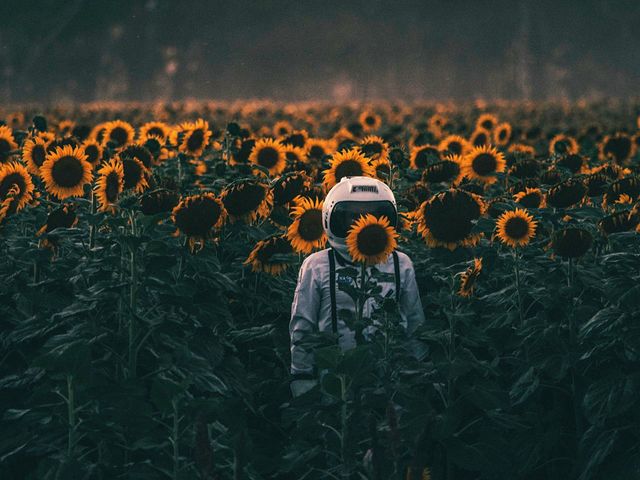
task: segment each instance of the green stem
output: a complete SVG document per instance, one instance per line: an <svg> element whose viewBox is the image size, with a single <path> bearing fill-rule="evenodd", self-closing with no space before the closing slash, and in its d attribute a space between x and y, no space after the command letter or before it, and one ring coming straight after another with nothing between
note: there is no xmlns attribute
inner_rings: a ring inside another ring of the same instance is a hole
<svg viewBox="0 0 640 480"><path fill-rule="evenodd" d="M172 400L173 412L173 419L172 438L171 438L173 449L173 472L172 479L177 480L178 479L179 469L179 425L178 406L178 402L175 398Z"/></svg>
<svg viewBox="0 0 640 480"><path fill-rule="evenodd" d="M96 226L93 217L92 220L92 224L90 228L89 249L91 250L95 247L96 233ZM92 187L91 192L91 211L92 217L96 214L97 210L97 198Z"/></svg>
<svg viewBox="0 0 640 480"><path fill-rule="evenodd" d="M130 249L130 302L129 306L130 314L128 329L129 378L134 378L136 374L137 363L136 358L136 351L134 343L135 337L135 323L137 300L137 284L138 280L135 247L131 246ZM132 238L136 236L135 214L130 213L129 218L130 216Z"/></svg>
<svg viewBox="0 0 640 480"><path fill-rule="evenodd" d="M75 444L75 429L76 425L75 408L75 391L73 381L73 375L67 374L66 378L67 386L67 396L68 418L68 449L67 453L69 457L71 457Z"/></svg>
<svg viewBox="0 0 640 480"><path fill-rule="evenodd" d="M516 247L513 251L514 259L514 265L516 282L516 286L518 303L519 317L521 327L524 323L522 305L521 288L520 278L519 261L519 255Z"/></svg>
<svg viewBox="0 0 640 480"><path fill-rule="evenodd" d="M346 384L344 375L340 375L341 391L341 434L340 438L341 458L343 470L343 476L345 479L349 479L349 474L347 466L346 457L346 446L347 424L347 407Z"/></svg>

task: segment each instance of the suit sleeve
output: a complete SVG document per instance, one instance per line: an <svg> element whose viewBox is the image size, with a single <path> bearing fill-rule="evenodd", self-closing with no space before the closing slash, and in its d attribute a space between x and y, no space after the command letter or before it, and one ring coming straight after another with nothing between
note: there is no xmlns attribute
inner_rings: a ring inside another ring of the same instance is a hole
<svg viewBox="0 0 640 480"><path fill-rule="evenodd" d="M403 325L408 336L411 336L417 327L425 321L424 312L416 279L413 264L408 256L405 256L402 268L402 285L399 301L399 309Z"/></svg>
<svg viewBox="0 0 640 480"><path fill-rule="evenodd" d="M313 267L308 260L312 257L307 257L301 266L292 304L291 315L289 326L291 361L291 374L299 378L310 377L314 372L314 363L313 352L309 352L297 343L310 332L317 330L321 288L318 269Z"/></svg>

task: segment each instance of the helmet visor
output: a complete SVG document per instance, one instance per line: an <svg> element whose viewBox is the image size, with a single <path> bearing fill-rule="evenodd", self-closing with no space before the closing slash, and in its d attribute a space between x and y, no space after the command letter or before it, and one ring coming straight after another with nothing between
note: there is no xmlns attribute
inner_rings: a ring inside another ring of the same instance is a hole
<svg viewBox="0 0 640 480"><path fill-rule="evenodd" d="M391 226L395 228L397 223L397 212L393 203L388 200L380 200L378 201L370 201L366 202L358 201L346 201L338 202L334 207L330 216L330 230L336 237L345 238L352 224L362 216L370 214L378 218L384 216L388 218Z"/></svg>

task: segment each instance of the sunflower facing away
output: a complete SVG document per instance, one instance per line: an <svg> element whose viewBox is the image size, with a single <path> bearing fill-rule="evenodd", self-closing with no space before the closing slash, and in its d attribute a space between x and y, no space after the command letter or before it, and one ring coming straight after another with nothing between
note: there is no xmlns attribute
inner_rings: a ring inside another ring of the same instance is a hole
<svg viewBox="0 0 640 480"><path fill-rule="evenodd" d="M297 197L295 202L296 206L292 209L291 213L294 218L293 222L288 228L287 237L293 249L297 252L306 254L310 253L315 249L323 248L327 240L322 224L322 208L323 202L317 199L312 199L304 197Z"/></svg>
<svg viewBox="0 0 640 480"><path fill-rule="evenodd" d="M375 174L373 167L369 165L367 158L357 149L353 149L346 152L337 152L332 157L329 168L323 171L324 179L324 184L327 190L331 189L335 185L344 177L361 176L373 177Z"/></svg>
<svg viewBox="0 0 640 480"><path fill-rule="evenodd" d="M473 265L468 268L460 274L460 285L459 289L457 293L461 296L467 298L472 296L474 292L475 287L478 278L482 270L482 258L474 258Z"/></svg>
<svg viewBox="0 0 640 480"><path fill-rule="evenodd" d="M267 169L272 176L281 174L286 166L286 161L285 148L279 141L268 138L257 140L254 145L249 156L249 162L253 164Z"/></svg>
<svg viewBox="0 0 640 480"><path fill-rule="evenodd" d="M428 166L424 169L422 176L422 181L426 183L436 183L445 182L455 184L459 182L462 178L462 171L463 159L458 155L447 155L441 161Z"/></svg>
<svg viewBox="0 0 640 480"><path fill-rule="evenodd" d="M291 254L293 251L292 247L285 235L281 236L274 236L258 242L247 258L243 263L250 264L253 272L265 272L275 276L281 274L289 265L288 263L280 262L273 259L273 255Z"/></svg>
<svg viewBox="0 0 640 480"><path fill-rule="evenodd" d="M246 223L252 223L261 218L267 218L273 209L273 193L268 184L256 179L248 179L235 182L225 187L221 194L221 199L232 222L242 221Z"/></svg>
<svg viewBox="0 0 640 480"><path fill-rule="evenodd" d="M75 196L82 196L84 192L84 186L92 181L93 177L92 168L91 164L87 161L87 157L79 147L72 147L68 145L62 147L56 147L55 152L49 153L46 158L40 169L40 175L45 184L46 190L52 195L61 200L68 197Z"/></svg>
<svg viewBox="0 0 640 480"><path fill-rule="evenodd" d="M9 159L12 151L18 149L18 146L14 139L12 130L8 127L3 125L4 126L0 126L0 163L5 162Z"/></svg>
<svg viewBox="0 0 640 480"><path fill-rule="evenodd" d="M534 188L526 187L524 191L520 191L513 196L515 202L519 203L527 208L544 208L546 205L546 197L542 191L538 188Z"/></svg>
<svg viewBox="0 0 640 480"><path fill-rule="evenodd" d="M24 165L17 162L14 161L0 165L0 202L2 202L3 208L5 215L22 210L32 199L34 191L34 186L32 182L31 176Z"/></svg>
<svg viewBox="0 0 640 480"><path fill-rule="evenodd" d="M171 218L178 230L177 233L181 233L187 236L189 249L193 253L202 249L206 240L212 237L214 230L220 228L227 218L227 213L221 200L209 191L205 193L189 196L183 199L173 208Z"/></svg>
<svg viewBox="0 0 640 480"><path fill-rule="evenodd" d="M311 188L312 180L304 171L295 171L284 174L275 181L272 187L274 198L274 204L279 206L288 204L294 200L298 195L302 195Z"/></svg>
<svg viewBox="0 0 640 480"><path fill-rule="evenodd" d="M104 164L98 171L98 178L94 190L98 200L99 206L98 210L104 212L114 212L116 203L124 187L124 170L122 162L112 158L108 163Z"/></svg>
<svg viewBox="0 0 640 480"><path fill-rule="evenodd" d="M481 198L471 193L458 189L451 189L440 193L423 202L415 213L418 231L430 247L444 247L453 251L459 246L473 246L481 239L481 233L473 234L474 222L484 214L486 207Z"/></svg>
<svg viewBox="0 0 640 480"><path fill-rule="evenodd" d="M49 142L40 137L36 137L32 139L28 139L24 142L22 150L22 160L27 164L27 169L31 174L38 175L41 166L46 158Z"/></svg>
<svg viewBox="0 0 640 480"><path fill-rule="evenodd" d="M390 224L389 219L384 216L378 218L371 214L366 214L353 223L347 234L346 243L349 253L353 260L358 263L363 262L369 265L379 264L385 262L389 255L396 249L398 234Z"/></svg>
<svg viewBox="0 0 640 480"><path fill-rule="evenodd" d="M535 235L537 226L537 221L523 209L516 208L514 211L509 211L502 214L498 219L496 224L497 236L503 244L514 248L526 246Z"/></svg>
<svg viewBox="0 0 640 480"><path fill-rule="evenodd" d="M58 228L73 228L78 222L78 218L76 212L76 206L72 203L64 203L48 213L46 223L36 232L36 236L42 237L37 244L41 248L49 248L55 253L58 248L58 239L55 234L49 235L53 231Z"/></svg>
<svg viewBox="0 0 640 480"><path fill-rule="evenodd" d="M463 175L470 179L476 179L487 184L494 183L497 179L496 174L505 171L506 162L503 154L494 147L487 146L476 147L463 158Z"/></svg>
<svg viewBox="0 0 640 480"><path fill-rule="evenodd" d="M592 235L587 230L573 227L569 227L555 232L552 237L550 245L553 250L555 255L565 259L582 257L591 247L593 239Z"/></svg>

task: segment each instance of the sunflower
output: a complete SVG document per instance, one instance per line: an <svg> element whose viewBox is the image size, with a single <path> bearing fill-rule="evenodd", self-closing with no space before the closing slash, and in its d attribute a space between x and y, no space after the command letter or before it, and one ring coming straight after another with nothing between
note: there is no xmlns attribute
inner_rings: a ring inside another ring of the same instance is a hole
<svg viewBox="0 0 640 480"><path fill-rule="evenodd" d="M195 123L190 122L186 122L180 125L172 134L172 143L177 144L179 151L192 156L200 156L208 145L212 132L210 131L208 122L202 119L198 119Z"/></svg>
<svg viewBox="0 0 640 480"><path fill-rule="evenodd" d="M618 164L622 164L624 163L635 155L637 148L636 143L627 135L621 132L607 136L598 144L599 154L600 160L612 160Z"/></svg>
<svg viewBox="0 0 640 480"><path fill-rule="evenodd" d="M254 222L260 218L267 218L273 208L273 193L267 184L257 179L248 179L235 182L225 187L221 194L221 198L232 222L241 221L248 223Z"/></svg>
<svg viewBox="0 0 640 480"><path fill-rule="evenodd" d="M492 139L491 131L481 128L477 128L471 135L469 139L469 143L472 147L476 147L485 146L490 144Z"/></svg>
<svg viewBox="0 0 640 480"><path fill-rule="evenodd" d="M623 178L614 182L609 185L604 195L602 205L605 209L608 205L616 203L622 195L626 195L635 201L640 195L640 177L632 176L634 177L629 177Z"/></svg>
<svg viewBox="0 0 640 480"><path fill-rule="evenodd" d="M0 165L0 202L2 202L5 213L14 213L21 210L32 200L34 192L34 186L30 175L26 167L20 163L13 161ZM9 196L11 199L9 203Z"/></svg>
<svg viewBox="0 0 640 480"><path fill-rule="evenodd" d="M444 154L462 155L468 152L470 148L469 142L464 137L457 135L449 135L439 142L438 149Z"/></svg>
<svg viewBox="0 0 640 480"><path fill-rule="evenodd" d="M371 214L366 214L354 222L348 232L346 239L346 243L350 255L354 262L363 262L369 265L379 264L385 262L389 255L396 249L398 234L390 224L389 220L385 215L378 218Z"/></svg>
<svg viewBox="0 0 640 480"><path fill-rule="evenodd" d="M12 130L8 127L3 125L0 128L0 163L6 162L9 158L14 150L18 149L18 146L14 139Z"/></svg>
<svg viewBox="0 0 640 480"><path fill-rule="evenodd" d="M587 192L587 188L582 181L572 178L558 184L549 190L547 194L547 204L552 207L557 208L568 208L577 204L583 201Z"/></svg>
<svg viewBox="0 0 640 480"><path fill-rule="evenodd" d="M294 200L298 195L302 195L312 186L312 180L304 171L296 171L284 174L275 181L272 188L274 199L274 204L279 206L288 204Z"/></svg>
<svg viewBox="0 0 640 480"><path fill-rule="evenodd" d="M182 199L172 210L171 219L178 229L177 234L181 233L187 236L189 249L193 253L202 249L205 241L213 236L214 230L220 228L227 218L227 213L221 199L210 192L200 194L192 195Z"/></svg>
<svg viewBox="0 0 640 480"><path fill-rule="evenodd" d="M98 178L94 187L95 194L99 203L99 211L106 212L115 212L115 204L124 187L124 171L122 162L114 158L102 166L98 171Z"/></svg>
<svg viewBox="0 0 640 480"><path fill-rule="evenodd" d="M539 188L535 188L525 187L525 190L517 193L513 196L515 202L519 203L527 208L544 208L546 205L546 198L543 192Z"/></svg>
<svg viewBox="0 0 640 480"><path fill-rule="evenodd" d="M131 144L121 150L119 154L121 158L136 158L142 162L146 169L150 169L153 164L153 156L150 150L142 145L136 144Z"/></svg>
<svg viewBox="0 0 640 480"><path fill-rule="evenodd" d="M552 138L549 144L549 153L552 154L562 155L571 154L577 154L579 150L578 142L572 137L567 135L562 134L558 134Z"/></svg>
<svg viewBox="0 0 640 480"><path fill-rule="evenodd" d="M105 146L109 143L112 143L117 148L123 147L133 142L135 135L135 130L129 123L121 120L116 120L104 124L104 131L102 134L102 145Z"/></svg>
<svg viewBox="0 0 640 480"><path fill-rule="evenodd" d="M38 175L41 166L46 158L47 152L48 142L38 136L32 139L27 139L24 143L22 149L22 160L27 164L27 169L31 174Z"/></svg>
<svg viewBox="0 0 640 480"><path fill-rule="evenodd" d="M284 137L292 133L293 129L292 125L286 120L282 120L275 123L272 130L273 134L277 137Z"/></svg>
<svg viewBox="0 0 640 480"><path fill-rule="evenodd" d="M293 249L297 252L306 254L310 253L315 249L323 248L327 240L326 234L322 225L322 208L323 202L319 200L302 197L296 197L295 206L291 212L294 219L293 223L288 227L287 233L287 237Z"/></svg>
<svg viewBox="0 0 640 480"><path fill-rule="evenodd" d="M497 125L493 131L493 140L495 144L500 146L504 146L508 144L511 138L512 132L512 128L510 124L506 122L504 122Z"/></svg>
<svg viewBox="0 0 640 480"><path fill-rule="evenodd" d="M585 157L578 154L567 154L558 158L555 163L558 166L565 168L574 174L583 173L587 173L589 170L587 161L589 160Z"/></svg>
<svg viewBox="0 0 640 480"><path fill-rule="evenodd" d="M441 152L437 147L428 144L426 145L411 147L410 160L410 168L419 170L423 169L429 165L441 161Z"/></svg>
<svg viewBox="0 0 640 480"><path fill-rule="evenodd" d="M138 158L126 156L124 157L116 157L122 163L124 175L124 190L131 190L135 193L142 193L148 186L148 177L150 172Z"/></svg>
<svg viewBox="0 0 640 480"><path fill-rule="evenodd" d="M249 161L249 157L255 145L257 140L254 138L248 138L240 140L236 138L236 144L232 151L232 156L228 159L230 165L234 165L247 164Z"/></svg>
<svg viewBox="0 0 640 480"><path fill-rule="evenodd" d="M364 110L359 116L358 120L364 132L371 132L379 129L382 123L382 120L380 116L374 112L369 110Z"/></svg>
<svg viewBox="0 0 640 480"><path fill-rule="evenodd" d="M489 113L485 113L480 115L476 121L476 129L483 129L489 131L493 130L496 126L498 124L498 120L496 116Z"/></svg>
<svg viewBox="0 0 640 480"><path fill-rule="evenodd" d="M444 127L446 126L448 122L447 118L442 115L438 113L433 114L427 122L427 128L430 133L439 138L442 135Z"/></svg>
<svg viewBox="0 0 640 480"><path fill-rule="evenodd" d="M141 126L139 130L138 139L139 143L145 143L149 137L153 137L159 140L163 144L167 141L171 132L171 128L163 122L153 121L152 122L148 122Z"/></svg>
<svg viewBox="0 0 640 480"><path fill-rule="evenodd" d="M163 189L159 189L144 194L140 199L140 209L144 215L155 215L161 213L171 212L179 202L180 198L178 193L174 191Z"/></svg>
<svg viewBox="0 0 640 480"><path fill-rule="evenodd" d="M80 147L81 151L87 156L87 161L94 166L99 165L102 160L103 152L103 147L95 140L86 140Z"/></svg>
<svg viewBox="0 0 640 480"><path fill-rule="evenodd" d="M496 224L497 236L503 244L514 248L526 246L536 234L537 222L525 209L517 208L513 211L504 212L498 219Z"/></svg>
<svg viewBox="0 0 640 480"><path fill-rule="evenodd" d="M463 158L463 175L470 179L477 179L486 184L494 183L497 179L496 174L505 171L506 162L503 154L494 147L487 146L476 147Z"/></svg>
<svg viewBox="0 0 640 480"><path fill-rule="evenodd" d="M284 146L285 154L285 158L287 162L287 166L285 171L305 171L306 173L310 173L314 167L308 163L308 159L306 153L304 149L298 147L288 146Z"/></svg>
<svg viewBox="0 0 640 480"><path fill-rule="evenodd" d="M67 145L63 147L56 147L55 152L49 153L46 158L40 169L40 175L45 184L46 190L52 195L61 200L68 197L75 196L82 196L84 193L84 186L92 181L93 177L92 168L91 164L87 161L87 157L80 148Z"/></svg>
<svg viewBox="0 0 640 480"><path fill-rule="evenodd" d="M265 240L259 241L246 259L242 264L251 264L253 272L265 272L275 276L281 274L290 264L272 259L273 255L284 255L292 253L293 249L285 235L281 236L273 236Z"/></svg>
<svg viewBox="0 0 640 480"><path fill-rule="evenodd" d="M383 181L387 181L390 179L392 170L390 161L387 159L379 159L372 162L371 163L372 168L374 169L376 178L377 178Z"/></svg>
<svg viewBox="0 0 640 480"><path fill-rule="evenodd" d="M512 153L532 156L535 155L535 148L529 145L524 144L520 143L514 143L508 146L508 153Z"/></svg>
<svg viewBox="0 0 640 480"><path fill-rule="evenodd" d="M507 174L518 179L534 179L538 177L540 172L541 166L540 162L533 158L525 158L520 160L519 160L512 164Z"/></svg>
<svg viewBox="0 0 640 480"><path fill-rule="evenodd" d="M300 148L305 148L306 143L308 139L308 134L306 130L295 130L280 140L282 144Z"/></svg>
<svg viewBox="0 0 640 480"><path fill-rule="evenodd" d="M421 182L416 182L405 189L401 199L401 203L407 206L411 210L415 210L424 202L430 198L431 193L427 185Z"/></svg>
<svg viewBox="0 0 640 480"><path fill-rule="evenodd" d="M279 141L268 138L257 140L249 156L249 162L253 164L267 169L272 176L280 174L286 168L286 161L285 148Z"/></svg>
<svg viewBox="0 0 640 480"><path fill-rule="evenodd" d="M346 152L338 152L333 155L330 162L330 167L323 171L324 180L324 184L327 190L331 189L335 185L344 177L361 176L373 177L375 172L372 166L370 166L365 156L358 149L353 149Z"/></svg>
<svg viewBox="0 0 640 480"><path fill-rule="evenodd" d="M373 135L369 135L362 140L357 147L370 162L378 160L389 161L389 145L381 137Z"/></svg>
<svg viewBox="0 0 640 480"><path fill-rule="evenodd" d="M47 248L51 250L55 253L58 248L58 238L53 231L58 228L73 228L78 222L78 218L76 212L76 205L72 203L64 203L48 213L46 223L36 232L36 236L42 236L38 243L38 248Z"/></svg>
<svg viewBox="0 0 640 480"><path fill-rule="evenodd" d="M453 250L460 246L473 246L480 240L481 234L471 233L475 223L485 212L486 206L479 196L459 189L452 189L439 193L421 204L415 215L418 222L417 229L430 247L443 247Z"/></svg>
<svg viewBox="0 0 640 480"><path fill-rule="evenodd" d="M473 265L468 268L460 274L460 286L458 291L458 295L467 298L472 296L474 292L475 286L478 278L482 270L482 258L474 258Z"/></svg>
<svg viewBox="0 0 640 480"><path fill-rule="evenodd" d="M73 130L75 126L75 122L71 120L62 120L58 125L57 129L59 136L64 137L71 136L73 132Z"/></svg>
<svg viewBox="0 0 640 480"><path fill-rule="evenodd" d="M422 181L426 183L439 183L443 182L455 184L461 180L462 176L462 166L463 164L462 157L458 155L446 155L442 161L429 165L423 170Z"/></svg>
<svg viewBox="0 0 640 480"><path fill-rule="evenodd" d="M614 213L603 218L598 222L598 227L605 235L622 232L634 230L637 228L640 223L637 215L632 214L630 210L622 210Z"/></svg>
<svg viewBox="0 0 640 480"><path fill-rule="evenodd" d="M580 228L570 227L554 232L550 245L553 249L555 254L563 258L578 258L584 255L588 251L591 246L593 239L592 235L587 230Z"/></svg>
<svg viewBox="0 0 640 480"><path fill-rule="evenodd" d="M88 139L97 141L102 144L107 126L109 122L103 122L94 126L91 130L88 136Z"/></svg>

